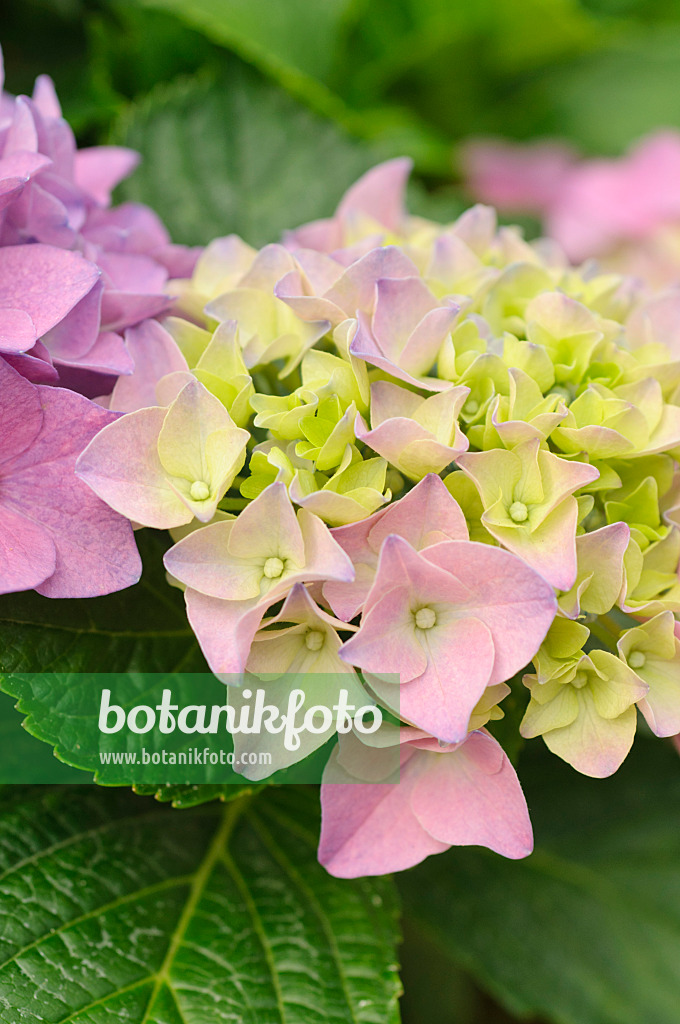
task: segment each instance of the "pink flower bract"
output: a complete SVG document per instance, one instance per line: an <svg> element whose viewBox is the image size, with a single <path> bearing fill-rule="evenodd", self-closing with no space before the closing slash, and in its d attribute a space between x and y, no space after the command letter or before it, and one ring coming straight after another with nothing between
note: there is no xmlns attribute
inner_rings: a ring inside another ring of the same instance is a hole
<svg viewBox="0 0 680 1024"><path fill-rule="evenodd" d="M390 535L383 544L375 580L365 603L360 630L341 648L341 655L351 664L371 674L370 684L377 695L405 719L445 742L459 742L466 735L471 712L487 686L504 681L528 663L537 650L555 616L556 602L552 588L521 559L500 549L469 541L445 541L418 552L402 538ZM379 678L397 674L401 685Z"/></svg>
<svg viewBox="0 0 680 1024"><path fill-rule="evenodd" d="M374 782L361 782L361 753L356 748L362 744L351 734L342 736L327 765L321 790L322 816L319 860L333 876L347 878L401 871L418 863L430 854L441 852L455 845L482 845L514 860L528 855L533 849L532 831L525 800L515 772L499 744L485 731L472 732L462 744L442 748L437 741L416 729L402 728L396 741L401 744L400 782L379 777L381 759L389 772L393 760L385 750L375 750L370 767Z"/></svg>
<svg viewBox="0 0 680 1024"><path fill-rule="evenodd" d="M34 588L48 597L83 597L96 596L127 587L139 580L141 566L130 523L103 503L74 474L75 459L93 436L115 417L110 413L68 390L33 385L0 359L0 593Z"/></svg>

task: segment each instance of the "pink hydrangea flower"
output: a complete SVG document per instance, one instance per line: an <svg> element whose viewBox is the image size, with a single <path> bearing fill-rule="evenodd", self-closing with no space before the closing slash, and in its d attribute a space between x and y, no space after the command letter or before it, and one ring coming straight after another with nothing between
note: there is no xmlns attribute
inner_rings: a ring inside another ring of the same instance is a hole
<svg viewBox="0 0 680 1024"><path fill-rule="evenodd" d="M449 383L429 376L442 345L453 325L459 310L458 306L451 298L438 302L420 277L392 279L386 278L377 281L375 307L371 318L359 311L357 329L349 348L351 354L411 385L435 391L450 387Z"/></svg>
<svg viewBox="0 0 680 1024"><path fill-rule="evenodd" d="M557 200L567 174L576 162L577 156L570 146L557 142L547 141L524 144L511 143L504 140L474 139L467 142L462 148L462 165L467 184L475 198L507 212L544 214Z"/></svg>
<svg viewBox="0 0 680 1024"><path fill-rule="evenodd" d="M674 736L680 729L680 622L675 620L672 612L664 611L640 625L625 632L617 644L619 654L649 688L644 698L638 705L652 731L658 736Z"/></svg>
<svg viewBox="0 0 680 1024"><path fill-rule="evenodd" d="M263 676L276 679L286 674L303 675L309 673L328 675L341 675L344 679L356 677L356 673L338 654L342 641L337 634L339 630L352 631L356 628L330 615L316 604L305 585L297 582L289 592L280 611L274 616L263 620L262 627L255 636L245 670L259 677ZM276 625L282 628L271 629Z"/></svg>
<svg viewBox="0 0 680 1024"><path fill-rule="evenodd" d="M86 314L85 306L88 298L99 281L100 273L97 267L78 254L40 243L31 245L18 245L0 248L0 354L7 356L18 356L29 352L60 323L65 331ZM54 370L46 364L55 378Z"/></svg>
<svg viewBox="0 0 680 1024"><path fill-rule="evenodd" d="M129 522L114 512L74 475L75 459L94 435L115 417L84 398L66 390L32 384L0 358L0 592L4 593L35 588L47 597L87 597L100 595L132 585L140 578L141 564Z"/></svg>
<svg viewBox="0 0 680 1024"><path fill-rule="evenodd" d="M449 743L460 742L467 732L470 715L486 687L508 679L534 656L554 617L557 603L552 588L522 560L501 549L468 541L444 541L417 552L408 542L392 534L383 543L375 579L365 603L359 631L342 646L341 654L349 663L371 674L370 685L378 697L407 721ZM399 684L384 676L398 676Z"/></svg>
<svg viewBox="0 0 680 1024"><path fill-rule="evenodd" d="M458 415L470 391L468 387L452 385L425 399L408 390L385 381L379 381L371 386L371 430L367 429L361 417L357 418L356 436L412 480L420 480L429 473L440 473L469 447L469 442L458 426Z"/></svg>
<svg viewBox="0 0 680 1024"><path fill-rule="evenodd" d="M190 379L188 363L172 336L157 320L147 319L125 331L125 344L134 363L133 373L118 378L107 401L108 407L114 411L128 413L157 405L159 401L157 386L162 379L172 374L174 381L187 383Z"/></svg>
<svg viewBox="0 0 680 1024"><path fill-rule="evenodd" d="M368 171L345 193L333 217L309 223L285 235L285 244L290 248L310 249L333 254L344 263L349 263L360 254L350 248L361 238L365 252L379 244L387 233L399 234L406 217L404 202L405 188L412 166L412 161L407 158L397 158L381 164ZM365 239L367 224L371 234Z"/></svg>
<svg viewBox="0 0 680 1024"><path fill-rule="evenodd" d="M305 585L298 583L291 589L277 614L264 620L253 641L246 667L246 690L230 685L227 699L237 712L251 698L253 689L264 690L264 704L276 707L281 715L287 714L290 695L296 688L303 691L304 699L297 712L297 723L312 708L320 706L331 708L337 704L342 690L346 691L348 704L356 709L371 703L355 671L337 655L342 643L337 630L353 630L350 626L328 614L316 604ZM286 748L283 733L239 733L234 736L234 754L243 766L239 769L245 778L258 781L302 760L327 742L336 732L336 722L314 732L306 731L299 736L299 747L292 750ZM269 753L269 764L249 764L243 754Z"/></svg>
<svg viewBox="0 0 680 1024"><path fill-rule="evenodd" d="M443 746L425 732L406 727L384 736L366 737L366 742L381 741L385 746L366 747L353 733L342 735L325 769L321 791L322 815L319 860L335 877L351 878L403 870L452 846L483 845L511 859L523 858L532 852L533 836L525 799L515 772L499 744L484 730L473 732L460 743ZM399 746L399 782L393 781L395 773L395 744Z"/></svg>
<svg viewBox="0 0 680 1024"><path fill-rule="evenodd" d="M547 211L546 231L559 242L572 259L579 260L605 252L622 240L641 240L663 225L680 221L680 189L677 184L680 173L680 134L669 131L654 133L640 142L624 157L617 160L590 160L576 165L566 179L555 202Z"/></svg>
<svg viewBox="0 0 680 1024"><path fill-rule="evenodd" d="M638 242L651 236L666 225L680 223L680 133L667 130L653 133L636 144L627 155L617 159L577 160L571 150L559 143L544 143L525 146L502 143L470 142L465 150L464 165L470 189L476 197L508 211L523 210L542 214L547 235L559 243L571 259L576 261L611 252L620 242Z"/></svg>
<svg viewBox="0 0 680 1024"><path fill-rule="evenodd" d="M439 476L429 474L400 500L354 524L333 529L331 534L351 559L356 576L352 582L329 582L324 585L324 597L339 618L349 622L360 612L373 583L383 542L391 534L398 535L418 551L447 540L469 540L465 516Z"/></svg>
<svg viewBox="0 0 680 1024"><path fill-rule="evenodd" d="M130 413L112 422L93 439L78 460L77 473L92 490L119 512L141 525L164 529L188 524L195 518L205 523L212 519L219 503L244 463L248 433L235 425L222 403L196 380L191 377L168 408L153 406Z"/></svg>
<svg viewBox="0 0 680 1024"><path fill-rule="evenodd" d="M294 250L297 268L288 272L276 283L275 294L287 303L300 318L306 321L326 320L336 326L346 319L357 317L358 311L371 316L377 300L376 285L382 279L402 279L417 276L417 267L399 247L391 245L373 249L347 267L329 256L310 250Z"/></svg>
<svg viewBox="0 0 680 1024"><path fill-rule="evenodd" d="M274 483L269 486L233 520L211 524L190 534L168 551L164 560L167 570L185 585L188 616L212 670L222 674L242 672L247 662L252 641L268 608L286 595L296 583L331 580L352 581L354 573L350 560L322 521L305 509L295 512L283 483Z"/></svg>
<svg viewBox="0 0 680 1024"><path fill-rule="evenodd" d="M577 575L576 541L578 507L574 492L597 479L600 472L590 464L568 461L540 448L539 439L532 439L519 445L511 451L501 449L461 454L456 462L477 486L484 508L480 521L495 539L524 560L554 586L562 590L569 590L573 585Z"/></svg>

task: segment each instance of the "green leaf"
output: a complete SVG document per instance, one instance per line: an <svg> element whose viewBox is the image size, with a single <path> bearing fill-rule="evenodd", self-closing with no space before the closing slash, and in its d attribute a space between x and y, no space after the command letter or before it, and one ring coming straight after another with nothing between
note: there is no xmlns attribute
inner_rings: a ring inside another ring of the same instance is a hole
<svg viewBox="0 0 680 1024"><path fill-rule="evenodd" d="M0 737L0 783L33 783L90 781L72 769L79 769L104 786L134 785L135 791L181 807L190 807L219 798L226 801L275 783L305 783L319 781L330 750L326 745L299 763L277 773L261 785L252 785L227 764L192 768L119 765L101 762L100 751L185 751L192 746L183 733L164 735L155 730L150 735L102 736L98 724L102 688L113 688L113 703L121 703L127 710L140 703L157 706L167 685L180 706L223 703L224 686L209 671L189 625L181 593L167 584L161 557L169 541L164 534L146 529L137 535L144 555L144 574L139 585L108 597L83 601L51 601L34 593L8 595L0 598ZM204 738L215 751L231 749L231 737L215 735Z"/></svg>
<svg viewBox="0 0 680 1024"><path fill-rule="evenodd" d="M360 66L352 43L348 51L347 40L351 25L364 22L364 0L198 0L190 5L178 0L136 0L142 7L173 14L189 27L270 77L305 107L336 122L353 135L377 143L384 158L409 153L425 171L447 175L450 168L450 155L448 142L406 105L395 105L389 97L365 95L357 105L346 103L346 93Z"/></svg>
<svg viewBox="0 0 680 1024"><path fill-rule="evenodd" d="M579 775L537 746L528 748L519 769L535 829L537 850L526 861L512 862L478 849L454 849L401 876L403 895L415 926L426 930L457 966L465 968L515 1015L536 1016L564 1024L677 1024L680 975L680 886L677 867L680 860L680 761L669 743L638 738L632 754L614 778L596 781Z"/></svg>
<svg viewBox="0 0 680 1024"><path fill-rule="evenodd" d="M0 674L18 672L207 672L207 667L186 617L183 594L168 585L162 562L163 553L169 545L167 535L146 529L136 535L143 556L144 570L141 581L134 587L105 597L82 600L52 600L31 592L0 596Z"/></svg>
<svg viewBox="0 0 680 1024"><path fill-rule="evenodd" d="M318 117L250 70L236 64L229 76L217 82L189 80L153 91L145 101L131 108L118 133L119 140L143 153L142 166L122 189L125 198L150 203L166 223L175 241L203 245L214 237L235 232L257 247L279 239L282 232L307 220L331 214L346 188L376 161L376 152L346 135L332 123Z"/></svg>
<svg viewBox="0 0 680 1024"><path fill-rule="evenodd" d="M221 808L213 805L180 814L120 792L77 788L15 788L0 795L0 1021L15 1024L190 1024L396 1024L399 987L395 957L397 930L395 894L389 880L338 881L327 875L315 860L316 807L308 792L291 789L250 805L246 799Z"/></svg>
<svg viewBox="0 0 680 1024"><path fill-rule="evenodd" d="M18 698L23 695L17 691L12 673L75 672L207 672L207 666L188 623L181 593L167 584L161 558L169 543L166 535L146 529L136 535L144 560L143 578L135 587L103 598L63 601L51 600L32 592L0 596L0 688ZM36 704L40 721L25 723L10 709L10 696L0 695L0 738L4 738L2 763L5 779L71 781L83 776L60 761L85 770L90 767L78 759L71 734L71 746L62 746L62 736L69 734L59 695L51 693L49 709ZM220 797L228 800L251 787L232 784L221 786L148 786L143 789L179 806L189 806ZM60 749L60 760L55 760L45 742Z"/></svg>
<svg viewBox="0 0 680 1024"><path fill-rule="evenodd" d="M87 781L80 771L57 760L54 756L52 747L38 741L24 728L14 709L14 700L5 693L0 693L0 784L20 782L28 784L42 784L48 781L54 783L82 783Z"/></svg>
<svg viewBox="0 0 680 1024"><path fill-rule="evenodd" d="M26 716L22 724L25 732L49 745L59 761L93 774L95 782L108 786L132 785L139 793L155 793L165 802L172 800L176 806L191 806L219 796L224 799L262 788L247 781L227 757L234 752L232 739L223 722L220 728L203 732L175 726L174 718L169 730L160 725L155 713L168 694L167 704L197 713L199 705L209 722L212 711L222 708L227 698L224 682L210 673L38 673L0 675L0 688L17 701L14 710L6 699L0 699L0 736L19 724L15 711ZM0 747L0 783L49 783L62 780L45 761L39 766L11 743ZM264 784L319 783L336 736L293 765L270 773ZM115 718L129 716L143 705L156 724L140 733L120 724L109 731L100 728L102 697L106 692Z"/></svg>
<svg viewBox="0 0 680 1024"><path fill-rule="evenodd" d="M164 804L170 804L177 809L191 808L217 800L224 801L238 797L245 793L258 791L261 787L254 784L250 786L244 785L240 789L235 785L228 786L217 784L193 785L185 785L173 784L160 787L150 784L139 784L133 786L134 792L141 796L154 796L157 801Z"/></svg>
<svg viewBox="0 0 680 1024"><path fill-rule="evenodd" d="M251 62L278 72L295 72L324 82L332 66L337 39L344 19L353 0L285 0L194 0L190 5L178 0L140 0L144 5L170 12L201 31L213 41L230 48Z"/></svg>

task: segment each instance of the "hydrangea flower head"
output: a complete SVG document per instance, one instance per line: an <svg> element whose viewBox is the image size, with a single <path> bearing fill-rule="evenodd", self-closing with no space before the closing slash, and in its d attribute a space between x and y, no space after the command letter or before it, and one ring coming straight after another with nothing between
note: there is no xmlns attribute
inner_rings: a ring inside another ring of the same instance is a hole
<svg viewBox="0 0 680 1024"><path fill-rule="evenodd" d="M680 733L680 680L677 672L680 587L680 303L676 294L652 297L631 281L592 266L572 266L557 246L525 241L519 229L498 227L494 211L478 205L447 226L407 215L403 199L408 162L392 161L363 176L329 219L301 227L258 251L232 235L209 244L191 275L169 283L173 315L129 329L126 341L136 369L118 382L108 404L126 414L103 429L80 458L78 471L96 493L137 522L172 529L175 543L164 559L173 582L185 589L188 616L212 670L226 677L238 703L245 673L260 674L270 702L283 707L295 679L323 667L331 697L342 678L399 722L369 743L344 733L330 760L323 787L322 863L342 877L400 869L455 843L480 843L513 858L528 854L532 838L517 776L492 734L508 694L524 714L519 732L527 740L536 738L579 771L600 778L615 772L633 743L639 709L660 736ZM546 150L542 157L571 175L572 157ZM276 764L294 763L282 748ZM403 770L398 784L386 762Z"/></svg>

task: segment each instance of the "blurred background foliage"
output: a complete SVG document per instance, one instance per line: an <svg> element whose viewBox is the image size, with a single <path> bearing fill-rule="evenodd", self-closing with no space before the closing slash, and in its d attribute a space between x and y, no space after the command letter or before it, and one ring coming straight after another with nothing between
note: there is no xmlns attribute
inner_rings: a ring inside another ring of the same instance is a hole
<svg viewBox="0 0 680 1024"><path fill-rule="evenodd" d="M497 135L520 140L559 135L586 154L619 155L637 137L659 126L680 128L680 5L674 0L131 0L24 0L4 5L0 21L8 90L30 93L36 74L50 73L81 145L120 142L140 150L144 161L118 196L148 202L162 215L176 241L198 244L234 230L258 246L278 238L283 229L331 212L347 185L377 160L406 153L416 161L411 207L439 219L453 218L466 204L458 170L458 145L471 136ZM666 744L656 744L606 783L592 783L543 758L521 762L540 852L519 868L479 851L452 851L402 878L406 909L404 959L405 1024L499 1024L515 1019L587 1024L677 1024L680 986L680 889L677 872L680 836L667 804L680 805L677 763Z"/></svg>
<svg viewBox="0 0 680 1024"><path fill-rule="evenodd" d="M46 71L56 80L64 111L83 145L104 141L128 142L142 150L146 164L123 190L125 197L152 200L178 241L198 243L217 233L236 229L257 245L277 237L282 228L327 212L353 178L377 159L408 153L416 163L415 210L438 217L454 217L464 204L457 171L457 143L470 136L499 135L513 139L564 136L585 154L619 154L637 137L658 126L680 127L680 7L675 0L191 0L24 0L3 10L0 28L10 90L29 92L36 74Z"/></svg>

